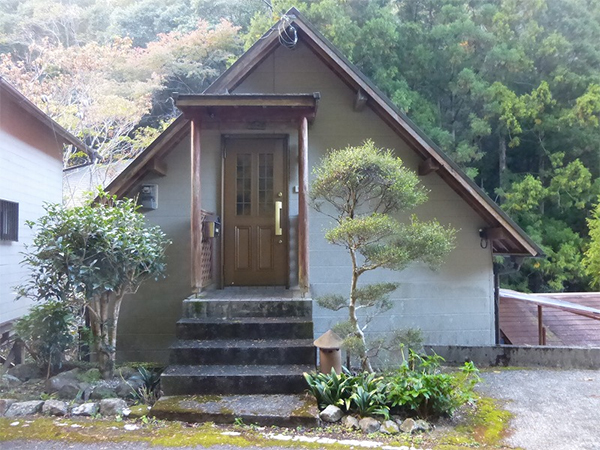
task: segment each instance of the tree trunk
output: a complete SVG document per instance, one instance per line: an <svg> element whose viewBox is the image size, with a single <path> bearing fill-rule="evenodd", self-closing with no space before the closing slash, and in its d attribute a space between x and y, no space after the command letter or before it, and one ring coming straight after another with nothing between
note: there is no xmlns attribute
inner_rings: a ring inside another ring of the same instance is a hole
<svg viewBox="0 0 600 450"><path fill-rule="evenodd" d="M504 188L505 182L505 174L507 166L506 159L506 138L502 133L499 137L499 144L498 148L499 154L499 167L498 165L499 172L498 177L499 175L499 186L501 189Z"/></svg>
<svg viewBox="0 0 600 450"><path fill-rule="evenodd" d="M98 297L90 302L94 306L90 308L90 325L94 339L93 343L93 347L101 374L103 379L111 379L114 375L115 356L116 352L117 324L118 316L123 296L111 291L106 291Z"/></svg>
<svg viewBox="0 0 600 450"><path fill-rule="evenodd" d="M352 279L350 292L349 315L349 320L354 330L354 334L362 341L363 351L359 356L361 361L361 366L362 370L371 373L373 370L368 356L365 336L358 323L358 319L356 313L356 300L355 293L357 286L358 279L360 275L357 270L356 255L354 250L350 248L353 269L352 272Z"/></svg>

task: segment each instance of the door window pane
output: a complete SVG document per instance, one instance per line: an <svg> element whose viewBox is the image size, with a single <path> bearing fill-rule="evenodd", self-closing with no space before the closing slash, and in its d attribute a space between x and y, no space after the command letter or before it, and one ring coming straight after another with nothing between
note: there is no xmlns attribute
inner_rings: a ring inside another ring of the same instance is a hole
<svg viewBox="0 0 600 450"><path fill-rule="evenodd" d="M237 154L236 177L236 215L251 215L251 154Z"/></svg>
<svg viewBox="0 0 600 450"><path fill-rule="evenodd" d="M273 207L274 203L273 198L273 153L259 153L259 214L262 215L268 215L273 213Z"/></svg>

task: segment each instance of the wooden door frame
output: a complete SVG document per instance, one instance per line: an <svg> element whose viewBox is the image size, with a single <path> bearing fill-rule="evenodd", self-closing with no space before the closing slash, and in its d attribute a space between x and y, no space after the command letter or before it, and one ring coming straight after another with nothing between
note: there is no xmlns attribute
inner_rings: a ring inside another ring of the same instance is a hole
<svg viewBox="0 0 600 450"><path fill-rule="evenodd" d="M224 289L224 285L225 267L226 261L224 249L225 245L225 226L227 226L227 221L225 217L225 173L226 141L234 139L283 139L283 166L284 174L283 183L285 188L282 224L288 231L285 247L285 251L287 263L285 269L285 288L289 290L290 284L290 232L289 207L290 171L289 144L290 134L276 133L272 134L266 133L255 134L247 133L236 134L236 133L221 134L221 180L220 209L223 221L221 233L222 239L220 239L220 280L219 285L220 289Z"/></svg>

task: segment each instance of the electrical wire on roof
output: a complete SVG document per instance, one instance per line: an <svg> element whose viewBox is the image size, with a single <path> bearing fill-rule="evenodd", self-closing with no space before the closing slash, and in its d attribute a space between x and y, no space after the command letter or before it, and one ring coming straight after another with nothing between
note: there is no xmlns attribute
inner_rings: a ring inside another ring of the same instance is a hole
<svg viewBox="0 0 600 450"><path fill-rule="evenodd" d="M287 15L283 15L280 20L278 28L279 38L280 43L290 49L294 49L298 41L297 33L296 29L292 24L291 18Z"/></svg>

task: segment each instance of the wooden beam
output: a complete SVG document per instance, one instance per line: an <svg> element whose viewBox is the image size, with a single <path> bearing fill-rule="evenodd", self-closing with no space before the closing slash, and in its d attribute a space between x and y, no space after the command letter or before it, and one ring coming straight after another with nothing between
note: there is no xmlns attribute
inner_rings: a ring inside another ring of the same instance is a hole
<svg viewBox="0 0 600 450"><path fill-rule="evenodd" d="M504 228L500 227L497 227L493 228L487 228L483 229L482 237L491 241L498 240L506 239L508 236L507 237L507 232Z"/></svg>
<svg viewBox="0 0 600 450"><path fill-rule="evenodd" d="M298 235L298 256L299 260L298 265L299 286L304 294L309 291L309 280L308 276L309 264L309 247L308 240L309 236L308 215L308 119L305 117L300 120L298 132L298 166L299 188Z"/></svg>
<svg viewBox="0 0 600 450"><path fill-rule="evenodd" d="M357 91L355 98L354 105L354 110L358 112L362 111L365 107L368 99L368 97L364 90L359 88Z"/></svg>
<svg viewBox="0 0 600 450"><path fill-rule="evenodd" d="M420 176L424 176L436 171L440 169L440 165L435 161L431 158L429 158L431 157L427 158L419 164L418 173Z"/></svg>
<svg viewBox="0 0 600 450"><path fill-rule="evenodd" d="M166 176L167 172L167 164L162 160L157 159L159 158L153 158L150 162L148 169L151 172L159 176Z"/></svg>
<svg viewBox="0 0 600 450"><path fill-rule="evenodd" d="M202 227L201 204L201 142L200 137L201 121L194 118L191 122L191 227L190 231L191 235L191 282L192 292L196 293L200 292L202 285Z"/></svg>

